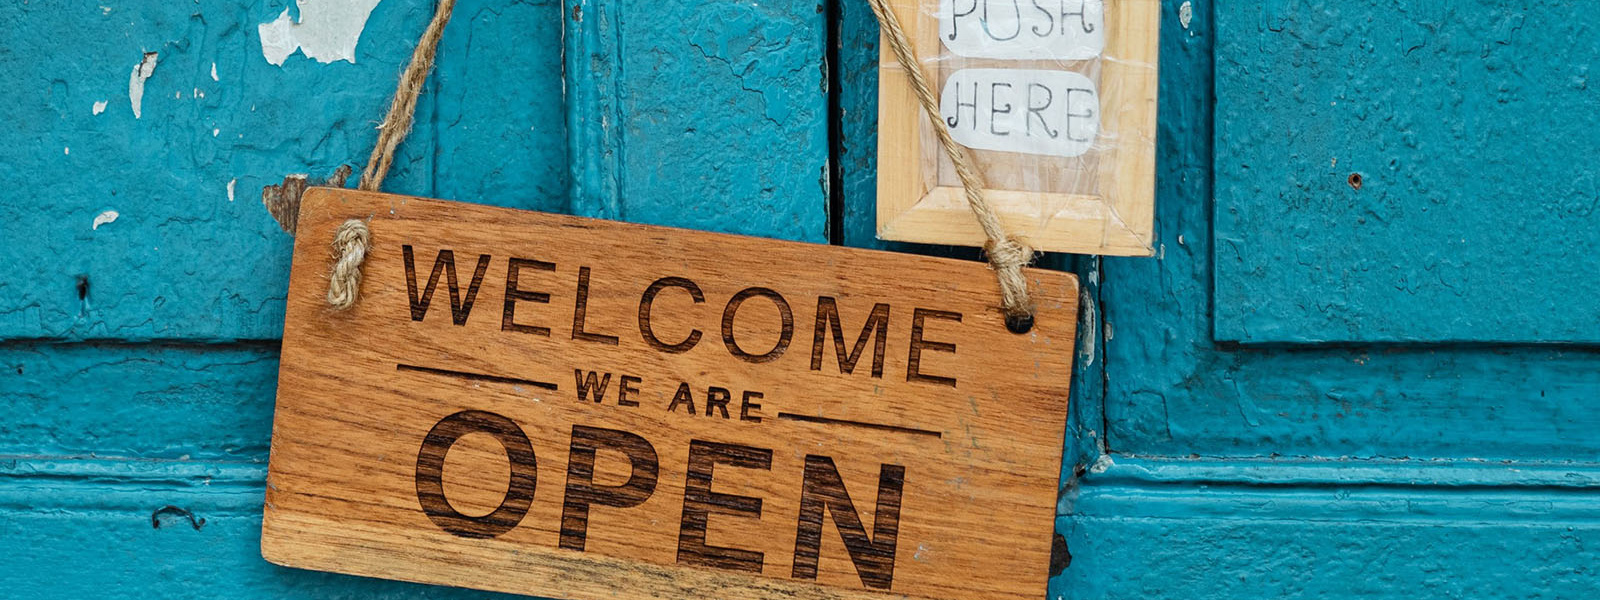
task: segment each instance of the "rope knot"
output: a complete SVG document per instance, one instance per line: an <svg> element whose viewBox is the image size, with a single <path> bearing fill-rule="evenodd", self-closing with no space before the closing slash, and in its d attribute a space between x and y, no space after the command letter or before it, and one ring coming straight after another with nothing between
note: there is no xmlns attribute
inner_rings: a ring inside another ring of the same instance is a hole
<svg viewBox="0 0 1600 600"><path fill-rule="evenodd" d="M986 243L984 250L990 263L997 270L1009 268L1018 268L1028 265L1032 261L1035 251L1015 235L1009 235L1002 239Z"/></svg>
<svg viewBox="0 0 1600 600"><path fill-rule="evenodd" d="M336 232L332 245L336 259L330 278L327 299L334 310L343 311L353 307L358 297L361 278L361 267L364 262L371 238L370 229L364 221L357 219L349 219L342 224Z"/></svg>
<svg viewBox="0 0 1600 600"><path fill-rule="evenodd" d="M1001 307L1009 330L1015 333L1025 333L1032 329L1034 308L1028 293L1027 280L1022 269L1032 261L1035 251L1016 235L1008 235L1003 238L987 243L984 249L991 267L995 272L1000 285L1002 300Z"/></svg>

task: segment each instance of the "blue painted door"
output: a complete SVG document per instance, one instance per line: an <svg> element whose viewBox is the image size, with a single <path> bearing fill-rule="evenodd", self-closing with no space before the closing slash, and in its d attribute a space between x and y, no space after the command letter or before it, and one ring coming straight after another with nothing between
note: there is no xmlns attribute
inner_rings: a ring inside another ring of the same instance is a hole
<svg viewBox="0 0 1600 600"><path fill-rule="evenodd" d="M1099 308L1093 350L1085 359L1090 400L1080 404L1081 476L1063 497L1059 526L1075 560L1055 582L1057 595L1076 598L1583 598L1600 591L1600 493L1600 403L1600 356L1593 345L1600 330L1594 246L1600 238L1592 155L1600 143L1589 124L1600 98L1586 81L1600 56L1593 32L1600 22L1590 3L1482 0L1277 0L1234 2L1168 1L1163 17L1157 257L1153 260L1109 259L1085 264Z"/></svg>
<svg viewBox="0 0 1600 600"><path fill-rule="evenodd" d="M1588 84L1600 19L1585 3L1482 0L1163 0L1156 258L1044 257L1043 264L1080 273L1086 292L1057 530L1061 541L1051 598L1592 597L1599 587L1600 353L1596 353L1595 177L1587 119L1599 102ZM362 165L398 73L432 6L393 0L7 3L0 20L0 256L0 596L24 598L456 598L486 594L277 568L258 557L260 514L290 242L257 201L261 187L294 172L323 176L341 164ZM762 236L975 257L969 250L880 243L872 239L878 33L864 0L680 2L460 0L389 191Z"/></svg>

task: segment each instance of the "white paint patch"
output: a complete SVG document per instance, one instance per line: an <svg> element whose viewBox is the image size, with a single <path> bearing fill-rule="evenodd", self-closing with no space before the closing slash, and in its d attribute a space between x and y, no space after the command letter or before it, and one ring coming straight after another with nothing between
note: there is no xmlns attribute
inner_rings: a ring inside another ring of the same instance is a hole
<svg viewBox="0 0 1600 600"><path fill-rule="evenodd" d="M212 62L210 70L210 75L214 82L219 80L216 67L216 63Z"/></svg>
<svg viewBox="0 0 1600 600"><path fill-rule="evenodd" d="M157 64L157 52L145 52L140 63L133 68L129 83L129 96L133 113L136 119L140 118L142 114L142 102L146 80L152 76Z"/></svg>
<svg viewBox="0 0 1600 600"><path fill-rule="evenodd" d="M233 202L235 198L235 191L237 180L236 178L231 180L227 185L227 194L229 202Z"/></svg>
<svg viewBox="0 0 1600 600"><path fill-rule="evenodd" d="M957 142L969 148L1068 157L1080 156L1091 150L1098 134L1099 104L1096 86L1087 76L1070 71L1009 69L963 69L954 73L944 85L940 102L942 119Z"/></svg>
<svg viewBox="0 0 1600 600"><path fill-rule="evenodd" d="M1096 474L1103 473L1114 466L1114 460L1108 455L1102 455L1089 467L1088 472Z"/></svg>
<svg viewBox="0 0 1600 600"><path fill-rule="evenodd" d="M93 106L93 115L99 115L104 112L108 105L108 101L96 101Z"/></svg>
<svg viewBox="0 0 1600 600"><path fill-rule="evenodd" d="M1098 325L1097 306L1086 288L1080 288L1080 304L1084 310L1084 314L1080 319L1081 326L1088 328L1090 332L1088 338L1093 338L1094 330ZM1084 364L1086 368L1094 365L1096 358L1096 350L1097 344L1085 344L1079 348L1080 355L1084 358ZM1098 270L1091 270L1090 277L1093 281L1097 276Z"/></svg>
<svg viewBox="0 0 1600 600"><path fill-rule="evenodd" d="M1086 60L1099 56L1105 48L1105 9L1103 0L1032 0L1031 4L1008 0L941 0L938 7L939 38L952 53L963 57L1033 60Z"/></svg>
<svg viewBox="0 0 1600 600"><path fill-rule="evenodd" d="M114 222L120 217L119 213L114 210L108 210L99 214L93 219L92 230L98 230L98 227L107 224Z"/></svg>
<svg viewBox="0 0 1600 600"><path fill-rule="evenodd" d="M64 147L64 155L70 155L70 147Z"/></svg>
<svg viewBox="0 0 1600 600"><path fill-rule="evenodd" d="M213 136L214 138L219 136L220 132L220 128L214 128L213 132Z"/></svg>
<svg viewBox="0 0 1600 600"><path fill-rule="evenodd" d="M287 7L276 20L258 25L258 30L264 58L273 65L281 66L290 55L298 51L308 57L324 64L340 60L355 62L355 48L369 16L380 0L298 0L300 22L294 22Z"/></svg>
<svg viewBox="0 0 1600 600"><path fill-rule="evenodd" d="M1180 24L1184 29L1188 29L1192 20L1193 14L1193 10L1192 3L1187 0L1179 7L1179 18Z"/></svg>

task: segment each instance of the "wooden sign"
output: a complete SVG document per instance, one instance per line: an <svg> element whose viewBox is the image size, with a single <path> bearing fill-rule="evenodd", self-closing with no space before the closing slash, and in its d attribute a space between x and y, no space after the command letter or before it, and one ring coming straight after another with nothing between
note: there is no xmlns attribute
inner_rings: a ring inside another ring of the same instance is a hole
<svg viewBox="0 0 1600 600"><path fill-rule="evenodd" d="M889 0L916 51L928 81L937 86L942 123L980 166L987 179L986 197L1010 232L1021 233L1038 250L1117 255L1152 254L1159 24L1160 0L1036 0L1031 3L993 0ZM918 105L905 72L885 40L881 50L879 105L878 237L889 240L981 246L987 240L970 213L953 166L941 150L929 120Z"/></svg>
<svg viewBox="0 0 1600 600"><path fill-rule="evenodd" d="M1021 335L1005 329L993 273L980 263L654 227L321 187L307 192L300 214L285 328L262 539L264 557L286 566L577 600L620 598L1042 598L1045 590L1058 490L1078 296L1076 278L1062 272L1027 271L1039 307L1033 330ZM357 306L346 312L331 311L325 302L333 231L349 218L369 219L372 237Z"/></svg>

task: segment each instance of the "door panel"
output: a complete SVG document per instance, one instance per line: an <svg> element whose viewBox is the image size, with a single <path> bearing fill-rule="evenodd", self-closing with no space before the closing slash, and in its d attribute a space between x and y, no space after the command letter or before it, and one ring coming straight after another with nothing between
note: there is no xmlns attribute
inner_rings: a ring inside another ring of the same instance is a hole
<svg viewBox="0 0 1600 600"><path fill-rule="evenodd" d="M1270 227L1254 227L1240 239L1225 238L1227 201L1252 202L1219 192L1230 187L1218 179L1215 207L1207 206L1209 142L1205 125L1209 71L1204 59L1207 13L1198 9L1190 30L1163 39L1162 170L1158 176L1160 245L1157 260L1106 259L1105 263L1104 316L1107 437L1112 450L1135 455L1229 457L1478 458L1496 460L1593 460L1600 451L1589 432L1600 419L1600 408L1590 401L1600 389L1600 354L1589 349L1489 344L1354 344L1253 347L1214 341L1211 327L1260 303L1223 291L1232 282L1211 266L1230 260L1230 248L1277 248L1280 240ZM1298 8L1289 21L1258 30L1253 5L1217 5L1219 45L1253 46L1284 31L1330 23L1315 1L1272 4ZM1342 244L1368 252L1370 260L1410 269L1410 259L1357 239L1318 236L1330 247ZM1224 134L1224 110L1219 99L1215 138L1219 177L1241 143ZM1377 37L1357 8L1346 4L1337 22L1356 29L1351 38ZM1220 61L1216 63L1218 97L1235 93L1225 88L1250 68ZM1271 167L1285 173L1321 172L1322 166L1306 165L1281 152ZM1528 313L1557 313L1541 290L1526 290ZM1358 9L1374 11L1374 23L1398 20L1387 1ZM1392 196L1396 205L1419 208L1433 204L1425 195ZM1452 318L1449 304L1429 301L1432 318ZM1419 122L1434 109L1415 104L1393 106L1393 110L1411 109ZM1224 28L1223 21L1248 13L1249 28ZM1572 255L1582 254L1580 241L1559 241ZM1480 28L1472 36L1491 44L1493 28ZM1522 269L1545 268L1546 261L1529 259ZM1300 96L1307 113L1321 100ZM1480 194L1477 186L1463 186L1464 194ZM1329 291L1329 295L1348 293L1348 286ZM1219 234L1209 232L1214 213ZM1287 96L1274 102L1293 103L1296 97Z"/></svg>
<svg viewBox="0 0 1600 600"><path fill-rule="evenodd" d="M1218 3L1216 66L1215 338L1251 343L1375 342L1600 342L1600 295L1592 293L1600 256L1588 250L1600 237L1600 167L1587 158L1600 152L1600 142L1586 118L1600 108L1600 94L1588 87L1589 71L1600 65L1599 15L1584 3L1433 0L1361 3L1333 0Z"/></svg>
<svg viewBox="0 0 1600 600"><path fill-rule="evenodd" d="M1287 0L1265 3L1265 14L1289 14L1287 22L1226 21L1255 13L1257 3L1164 2L1158 159L1157 256L1153 259L1106 258L1101 263L1098 302L1102 351L1077 380L1103 380L1101 422L1097 448L1064 485L1058 528L1073 559L1053 583L1052 598L1559 597L1599 586L1586 551L1600 539L1600 468L1592 432L1600 419L1600 353L1582 346L1520 345L1488 337L1488 329L1458 330L1486 341L1402 343L1403 337L1379 338L1388 315L1361 314L1360 338L1330 344L1298 315L1275 314L1296 337L1260 345L1224 336L1222 324L1277 298L1366 293L1355 282L1294 280L1310 290L1261 288L1256 296L1223 289L1260 273L1220 265L1252 247L1265 254L1296 251L1283 230L1306 212L1262 213L1249 223L1227 211L1262 210L1282 187L1317 203L1397 185L1369 172L1359 193L1326 160L1302 158L1282 139L1274 153L1230 132L1250 119L1240 102L1265 68L1285 77L1349 68L1270 53L1242 66L1221 53L1285 44L1296 48L1302 38L1276 39L1285 30L1345 41L1327 50L1360 56L1366 40L1383 40L1418 8L1485 7L1485 3L1339 2L1336 20L1330 3ZM1330 231L1302 244L1345 245L1372 264L1408 268L1413 262L1483 256L1477 248L1439 247L1431 258L1409 256L1383 241ZM1259 110L1296 131L1330 108L1315 97L1307 83L1272 98ZM1392 321L1416 333L1477 308L1441 301ZM1501 284L1519 289L1526 315L1554 312L1555 301L1529 284ZM1562 269L1529 250L1505 268L1525 279L1538 268ZM1455 32L1447 42L1463 49L1469 37L1500 52L1492 26ZM1389 192L1383 198L1406 211L1432 204L1427 195ZM1375 105L1374 110L1410 111L1413 123L1434 117L1433 108L1417 103ZM1449 201L1462 202L1491 188L1463 181ZM1495 3L1505 11L1548 12L1552 4ZM1518 66L1529 73L1554 70L1563 59L1546 55L1541 65ZM1340 176L1322 188L1286 185L1331 174ZM1506 225L1542 219L1506 209ZM1387 73L1351 73L1352 79L1398 77L1399 66ZM1424 162L1423 154L1398 144L1387 149ZM1230 157L1257 152L1248 172ZM1428 157L1426 169L1449 169L1451 160ZM1568 180L1530 167L1558 187ZM1578 255L1583 243L1565 240L1570 252Z"/></svg>

